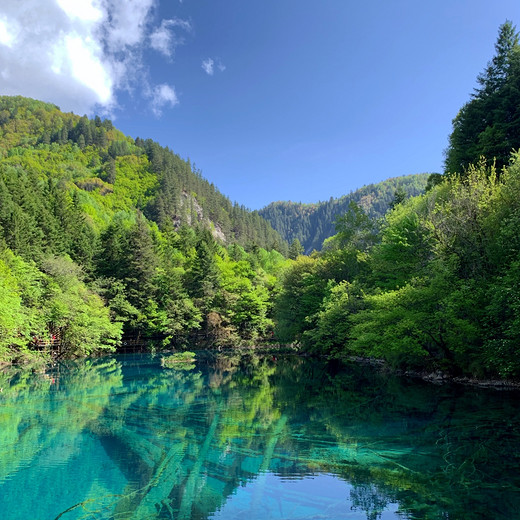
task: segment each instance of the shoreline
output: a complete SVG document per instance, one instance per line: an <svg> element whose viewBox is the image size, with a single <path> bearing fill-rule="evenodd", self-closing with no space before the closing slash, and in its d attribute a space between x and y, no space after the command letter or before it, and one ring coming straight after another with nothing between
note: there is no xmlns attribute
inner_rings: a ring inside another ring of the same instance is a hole
<svg viewBox="0 0 520 520"><path fill-rule="evenodd" d="M353 363L372 367L382 372L401 377L406 377L437 385L448 384L456 384L498 390L520 390L520 381L509 379L482 379L466 376L454 376L440 370L429 371L425 370L413 370L394 368L382 359L353 356L334 358L323 356L317 356L310 353L301 351L294 345L269 344L261 345L243 345L235 347L208 348L196 349L211 352L217 355L255 353L261 355L294 355L304 357L319 357L338 361L342 363ZM22 362L16 363L0 360L0 371L12 368L23 371L28 370L42 369L42 365L49 366L56 360L31 357L22 358ZM182 350L166 349L159 353L165 354L182 353ZM129 353L129 351L104 353L100 356ZM150 352L139 349L135 350L142 353ZM100 357L95 355L92 357Z"/></svg>
<svg viewBox="0 0 520 520"><path fill-rule="evenodd" d="M454 376L440 370L430 371L424 371L400 369L394 369L385 361L381 359L371 358L366 358L354 356L350 356L347 358L342 358L341 361L348 361L362 365L371 366L385 372L400 376L408 377L420 380L437 385L449 383L454 383L469 386L499 390L520 390L520 381L505 379L481 379L465 376Z"/></svg>

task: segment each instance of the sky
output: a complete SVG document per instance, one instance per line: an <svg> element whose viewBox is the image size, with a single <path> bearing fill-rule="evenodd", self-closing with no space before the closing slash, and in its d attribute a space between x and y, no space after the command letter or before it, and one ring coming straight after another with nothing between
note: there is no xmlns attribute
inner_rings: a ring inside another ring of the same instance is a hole
<svg viewBox="0 0 520 520"><path fill-rule="evenodd" d="M451 122L476 86L476 78L493 56L499 26L508 19L520 28L520 4L515 0L438 0L429 3L415 0L319 0L2 0L0 7L0 95L22 95L54 103L67 112L107 117L128 136L152 139L187 159L227 197L254 210L281 199L309 203L344 195L364 185L402 175L442 171Z"/></svg>

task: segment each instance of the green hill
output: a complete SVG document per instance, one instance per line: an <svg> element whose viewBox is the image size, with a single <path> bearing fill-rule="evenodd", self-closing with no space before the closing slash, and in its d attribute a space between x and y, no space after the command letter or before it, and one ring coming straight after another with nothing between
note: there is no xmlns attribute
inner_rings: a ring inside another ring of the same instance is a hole
<svg viewBox="0 0 520 520"><path fill-rule="evenodd" d="M310 253L313 249L320 250L324 240L335 234L335 221L337 217L346 213L351 202L356 202L371 218L381 218L387 212L397 192L405 194L406 198L424 193L429 174L423 174L411 175L388 179L380 183L367 185L351 193L336 199L332 198L328 201L311 204L306 204L291 202L274 202L259 211L260 215L266 219L282 236L289 244L297 238L302 245L306 253Z"/></svg>
<svg viewBox="0 0 520 520"><path fill-rule="evenodd" d="M243 246L257 246L285 251L287 247L269 224L255 212L248 211L245 207L234 204L187 162L170 150L149 139L127 137L115 128L109 120L92 119L62 112L54 105L21 97L0 97L0 155L3 165L23 169L27 175L36 175L40 181L49 180L75 195L81 209L91 216L93 226L101 230L117 211L140 210L161 228L170 224L177 228L183 224L200 224L210 229L213 235L225 243L237 243Z"/></svg>
<svg viewBox="0 0 520 520"><path fill-rule="evenodd" d="M272 288L288 246L259 214L229 201L188 162L153 141L127 137L106 120L60 112L57 106L21 97L0 97L0 363L48 351L51 345L58 344L62 355L82 355L120 345L122 338L146 344L153 340L158 345L210 344L227 345L253 341L267 334L272 327L270 314Z"/></svg>

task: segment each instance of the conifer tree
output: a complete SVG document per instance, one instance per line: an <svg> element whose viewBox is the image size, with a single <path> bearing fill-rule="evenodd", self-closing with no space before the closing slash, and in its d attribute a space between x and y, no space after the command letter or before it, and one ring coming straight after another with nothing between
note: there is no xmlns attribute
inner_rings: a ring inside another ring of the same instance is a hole
<svg viewBox="0 0 520 520"><path fill-rule="evenodd" d="M149 300L154 298L155 289L154 280L158 259L155 253L154 246L149 227L143 215L138 213L136 222L129 234L125 252L126 260L126 266L125 279L128 290L129 301L138 308L144 308Z"/></svg>
<svg viewBox="0 0 520 520"><path fill-rule="evenodd" d="M289 248L289 258L294 260L304 252L304 249L300 242L298 238L295 238L292 242Z"/></svg>
<svg viewBox="0 0 520 520"><path fill-rule="evenodd" d="M518 114L518 106L520 102L520 57L519 36L511 22L507 21L499 28L499 34L495 47L496 53L484 71L477 78L479 86L475 91L470 101L463 106L453 121L453 130L449 138L449 144L446 151L445 172L453 174L464 174L470 164L476 164L482 155L487 158L488 164L495 163L498 172L508 164L511 151L520 147L520 118Z"/></svg>

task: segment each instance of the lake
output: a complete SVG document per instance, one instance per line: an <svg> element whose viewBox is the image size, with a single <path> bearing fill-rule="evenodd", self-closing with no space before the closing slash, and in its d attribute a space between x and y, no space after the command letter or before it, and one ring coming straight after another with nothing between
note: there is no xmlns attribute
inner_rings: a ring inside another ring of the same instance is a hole
<svg viewBox="0 0 520 520"><path fill-rule="evenodd" d="M438 386L382 373L368 367L289 357L199 354L196 363L170 369L161 367L161 355L126 355L59 364L45 373L22 374L9 370L0 373L0 516L1 520L237 519L348 519L371 520L410 519L509 519L520 518L520 395L515 391L498 391L451 385Z"/></svg>

